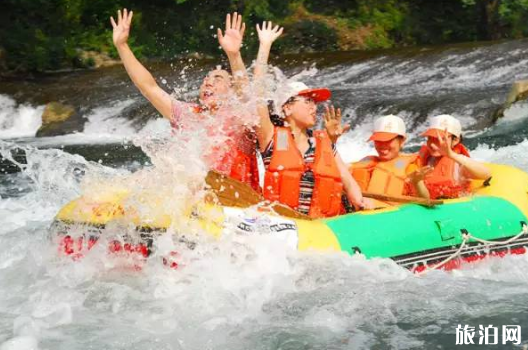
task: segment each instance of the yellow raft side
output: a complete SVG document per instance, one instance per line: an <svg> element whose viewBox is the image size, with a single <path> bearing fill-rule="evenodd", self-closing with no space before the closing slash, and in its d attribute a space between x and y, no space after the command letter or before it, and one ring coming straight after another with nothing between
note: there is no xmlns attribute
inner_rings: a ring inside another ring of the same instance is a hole
<svg viewBox="0 0 528 350"><path fill-rule="evenodd" d="M137 227L166 230L173 223L186 218L177 218L163 212L162 206L157 198L143 198L139 204L149 206L149 218L141 218L132 205L126 203L129 194L125 191L111 193L97 200L82 197L67 204L57 214L56 219L63 221L89 224L98 226L103 225L113 220L121 220L125 222L132 223ZM511 166L492 164L487 164L491 169L493 175L490 186L483 186L483 181L473 181L472 186L475 194L480 195L500 197L515 205L528 218L528 174ZM341 251L339 241L324 219L320 220L307 220L284 218L296 223L298 235L298 249L303 250L310 249L328 251ZM203 230L216 237L221 235L226 216L222 207L207 203L188 209L187 218L193 217ZM398 211L398 206L379 210L361 212L360 215L374 215L390 211ZM472 196L458 199L446 200L445 203L451 203L471 201Z"/></svg>
<svg viewBox="0 0 528 350"><path fill-rule="evenodd" d="M155 228L168 228L171 224L172 220L171 215L154 210L150 211L158 215L152 215L147 219L142 219L135 209L129 205L125 204L127 197L127 193L116 193L106 197L103 201L96 201L85 197L81 197L70 202L62 208L56 216L56 219L67 222L90 224L98 226L104 225L113 220L121 220L133 223L136 227ZM157 201L154 199L150 201L145 201L151 208L155 208Z"/></svg>
<svg viewBox="0 0 528 350"><path fill-rule="evenodd" d="M110 221L124 217L124 209L121 203L124 197L116 194L116 195L103 202L92 202L83 197L81 197L70 202L63 207L56 216L56 219L67 222L83 223L97 225L104 225Z"/></svg>
<svg viewBox="0 0 528 350"><path fill-rule="evenodd" d="M490 167L492 174L492 178L490 182L490 186L483 186L483 181L473 181L472 186L474 193L477 195L493 196L502 198L515 205L524 215L528 217L528 174L519 169L511 166L487 163L486 165ZM471 200L471 197L467 197L467 200ZM459 201L457 200L451 200L449 202Z"/></svg>
<svg viewBox="0 0 528 350"><path fill-rule="evenodd" d="M337 238L331 229L323 221L319 220L308 221L308 220L297 219L295 220L298 231L298 249L302 251L307 250L334 251L340 251L341 248Z"/></svg>

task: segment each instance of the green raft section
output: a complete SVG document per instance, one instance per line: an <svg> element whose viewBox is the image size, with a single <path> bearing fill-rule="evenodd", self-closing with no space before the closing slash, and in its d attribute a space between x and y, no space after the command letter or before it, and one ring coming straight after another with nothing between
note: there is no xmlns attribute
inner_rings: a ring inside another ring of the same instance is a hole
<svg viewBox="0 0 528 350"><path fill-rule="evenodd" d="M461 230L465 229L470 233L482 239L493 240L517 235L522 229L522 222L528 222L526 216L514 205L505 199L489 196L483 196L460 201L450 202L431 208L418 205L406 205L373 214L353 214L326 220L326 224L334 233L343 251L351 253L360 252L368 258L377 257L395 257L420 252L460 245L463 240Z"/></svg>

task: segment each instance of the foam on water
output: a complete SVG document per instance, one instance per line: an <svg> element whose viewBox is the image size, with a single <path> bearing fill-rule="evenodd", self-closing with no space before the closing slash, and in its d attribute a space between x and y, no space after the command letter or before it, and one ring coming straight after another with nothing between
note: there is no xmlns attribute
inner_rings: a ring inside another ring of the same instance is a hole
<svg viewBox="0 0 528 350"><path fill-rule="evenodd" d="M35 251L25 252L18 264L10 267L17 270L17 277L4 272L6 280L17 294L4 294L0 301L10 315L11 327L5 326L10 339L2 346L10 346L20 340L38 342L40 347L57 349L112 348L213 349L245 349L304 348L369 349L373 347L415 349L433 344L443 337L448 339L448 344L454 343L454 328L457 323L484 323L497 312L505 316L508 323L527 325L521 320L507 317L510 313L514 315L527 301L524 291L528 283L525 272L528 265L527 257L512 257L491 261L453 273L435 272L424 278L417 278L388 260L365 261L359 256L352 257L342 254L330 255L290 251L272 237L255 237L244 241L229 240L201 245L193 251L181 250L186 266L177 271L166 269L155 258L140 272L112 269L112 264L92 256L77 263L58 261L50 256L44 259L34 257Z"/></svg>
<svg viewBox="0 0 528 350"><path fill-rule="evenodd" d="M498 120L497 125L511 124L517 125L524 121L528 118L528 104L525 100L514 104L504 111L504 116Z"/></svg>
<svg viewBox="0 0 528 350"><path fill-rule="evenodd" d="M398 88L398 97L406 97L413 94L426 95L440 91L485 88L507 84L519 79L526 78L528 62L524 57L527 49L520 49L508 52L509 58L505 59L505 52L498 46L491 49L478 49L460 54L432 54L427 61L423 55L412 58L400 58L391 56L381 57L364 62L347 65L345 70L342 66L327 69L324 74L315 80L325 82L334 90L368 90L390 88Z"/></svg>
<svg viewBox="0 0 528 350"><path fill-rule="evenodd" d="M16 101L5 95L0 95L0 139L18 139L35 147L47 147L61 145L96 144L114 143L129 140L139 135L158 133L167 134L168 126L168 121L161 119L148 120L140 129L134 125L134 121L121 116L123 111L136 102L132 99L117 101L108 106L95 108L85 115L87 121L82 132L57 136L35 138L36 133L42 123L41 116L44 110L44 106L35 107L28 104L17 105Z"/></svg>
<svg viewBox="0 0 528 350"><path fill-rule="evenodd" d="M131 99L117 102L110 106L96 108L90 112L90 114L86 116L87 120L88 120L84 127L83 134L88 135L97 135L102 137L115 135L119 137L130 136L136 134L136 130L132 125L132 120L128 120L119 116L124 109L130 106L134 103L134 100Z"/></svg>
<svg viewBox="0 0 528 350"><path fill-rule="evenodd" d="M96 202L125 190L129 199L125 204L138 209L137 215L146 219L153 215L144 198L155 198L161 209L176 218L185 216L188 203L199 202L208 160L203 151L225 140L208 136L206 128L219 127L214 119L179 131L171 139L165 121L152 122L138 134L119 114L132 102L125 101L92 111L87 129L79 138L95 143L99 134L130 138L148 154L154 166L133 172L126 169L112 169L54 149L42 151L27 147L28 163L23 174L0 175L0 349L234 349L396 349L452 348L455 343L455 328L457 324L502 326L516 323L527 329L528 255L514 256L484 261L451 273L434 271L423 277L416 276L387 259L365 260L361 255L331 254L295 251L281 237L262 232L247 237L228 231L223 239L218 241L201 234L201 228L185 220L176 221L168 232L191 235L199 244L192 250L170 234L159 236L154 243L158 250L139 271L130 268L136 261L108 256L103 241L78 261L58 257L56 247L48 238L47 230L58 210L66 203L82 194ZM411 86L414 79L422 80L420 88L432 86L435 78L450 88L479 82L464 75L464 69L474 73L476 68L453 57L446 58L430 71L415 69L412 80L396 71L406 69L407 64L394 65L391 73L377 73L381 59L351 67L349 77L370 72L378 74L370 84L381 84L392 76ZM475 157L492 162L507 163L528 171L527 140L497 150L484 143L472 150ZM338 148L345 161L357 160L374 151L367 141L370 131L370 120L353 125L353 130L339 141ZM345 86L348 76L340 81L342 71L323 71L322 78L314 77L314 69L301 72L300 79L334 82L334 87ZM174 250L180 269L169 269L161 263L162 257ZM110 241L130 229L116 224L105 231ZM451 65L463 67L460 71L452 68L451 73L459 77L452 85L441 77ZM418 144L417 135L427 126L419 123L410 133L410 143ZM1 143L0 153L7 157L12 144ZM486 73L495 77L509 75L499 69ZM400 114L410 122L414 114L410 111ZM354 106L346 106L346 113L354 114Z"/></svg>
<svg viewBox="0 0 528 350"><path fill-rule="evenodd" d="M0 139L4 139L24 137L30 137L34 136L36 132L41 125L41 115L44 109L44 106L35 107L25 104L17 105L15 100L8 96L0 94Z"/></svg>
<svg viewBox="0 0 528 350"><path fill-rule="evenodd" d="M526 139L518 144L497 149L492 148L488 145L479 145L472 153L476 158L485 160L486 161L494 163L505 164L515 166L528 173L528 160L525 153L528 152L528 139Z"/></svg>
<svg viewBox="0 0 528 350"><path fill-rule="evenodd" d="M22 195L0 199L0 210L3 224L0 228L0 277L0 340L2 349L83 349L87 348L184 349L299 349L308 347L316 349L359 349L384 348L417 349L428 347L450 348L455 340L456 324L521 324L525 329L528 325L523 317L528 300L525 291L528 286L528 256L514 256L490 260L449 273L436 270L424 277L416 277L387 259L366 260L360 256L298 252L289 247L279 237L266 235L242 236L232 233L217 241L206 238L193 250L163 235L155 244L161 249L140 271L128 270L126 262L107 256L103 247L93 249L82 261L57 258L56 249L47 238L46 230L54 215L62 205L90 187L90 194L104 193L104 179L113 179L112 186L132 186L139 193L155 190L164 177L183 176L184 172L168 172L169 154L180 153L169 143L163 143L166 153L152 154L163 171L145 169L132 176L127 172L106 168L56 150L31 151L26 175L32 182L25 182L22 175L10 176L11 186L23 188ZM473 151L477 157L490 161L504 160L527 170L528 164L522 161L528 142L493 151L481 145ZM368 133L367 126L359 126L351 133L358 137L345 139L340 146L355 145L350 156L370 150L360 146ZM170 250L178 251L179 270L168 269L161 262L161 255ZM172 189L161 185L167 197L188 193L186 188ZM202 173L200 167L185 169L185 174Z"/></svg>

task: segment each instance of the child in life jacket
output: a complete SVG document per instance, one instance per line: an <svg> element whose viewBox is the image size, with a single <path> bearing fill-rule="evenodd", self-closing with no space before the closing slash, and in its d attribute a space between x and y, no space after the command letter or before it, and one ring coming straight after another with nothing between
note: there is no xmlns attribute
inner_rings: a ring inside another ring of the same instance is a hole
<svg viewBox="0 0 528 350"><path fill-rule="evenodd" d="M375 120L373 132L368 141L373 141L378 156L367 156L358 162L352 163L349 169L351 173L359 185L363 192L368 192L390 196L413 195L416 193L423 197L427 197L428 193L423 180L425 175L430 169L425 167L420 169L417 164L417 154L404 154L400 152L406 139L406 129L404 121L399 117L392 115L386 115ZM381 206L386 206L387 203L377 203Z"/></svg>
<svg viewBox="0 0 528 350"><path fill-rule="evenodd" d="M271 45L282 33L283 28L264 22L261 29L257 24L257 28L260 44L254 75L259 99L257 106L260 122L257 132L257 136L266 171L264 177L263 196L270 201L278 201L314 218L335 216L342 213L342 195L344 190L349 201L358 207L364 207L368 204L363 198L359 187L347 171L346 167L336 151L335 146L324 131L311 131L316 122L316 104L328 100L331 94L327 88L309 89L305 84L298 82L289 83L282 89L278 105L284 120L284 127L276 126L271 122L269 108L263 97L265 89L262 85L266 70Z"/></svg>
<svg viewBox="0 0 528 350"><path fill-rule="evenodd" d="M470 179L477 179L485 180L491 177L491 172L487 166L471 158L468 151L461 141L461 133L462 129L459 121L450 115L440 115L430 119L430 125L428 130L421 135L427 138L427 143L420 148L419 155L419 164L422 166L429 166L434 169L426 175L424 179L430 198L456 198L466 195L470 193Z"/></svg>

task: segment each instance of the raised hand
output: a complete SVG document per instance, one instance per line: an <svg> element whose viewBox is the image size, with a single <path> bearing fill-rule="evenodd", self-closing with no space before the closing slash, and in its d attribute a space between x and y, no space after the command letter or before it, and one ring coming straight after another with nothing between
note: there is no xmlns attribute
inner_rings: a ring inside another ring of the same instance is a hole
<svg viewBox="0 0 528 350"><path fill-rule="evenodd" d="M265 21L262 23L262 27L261 29L257 23L256 27L260 43L263 45L271 46L274 41L283 33L284 28L277 25L273 26L273 23L270 21Z"/></svg>
<svg viewBox="0 0 528 350"><path fill-rule="evenodd" d="M227 54L231 53L235 53L239 52L242 44L243 37L245 30L245 23L242 22L242 15L237 14L237 11L232 14L227 14L226 19L225 28L225 32L224 34L220 28L217 29L217 34L219 43L223 49Z"/></svg>
<svg viewBox="0 0 528 350"><path fill-rule="evenodd" d="M439 132L438 135L438 146L435 144L431 144L431 148L433 148L433 150L437 151L443 156L447 156L447 157L451 158L454 153L452 149L452 140L449 136L449 135L446 129L444 132Z"/></svg>
<svg viewBox="0 0 528 350"><path fill-rule="evenodd" d="M417 170L407 176L407 181L412 182L410 183L416 184L421 181L423 181L426 176L432 171L433 171L433 167L429 166L424 166Z"/></svg>
<svg viewBox="0 0 528 350"><path fill-rule="evenodd" d="M113 42L116 47L120 45L126 44L129 36L132 18L133 16L133 11L127 12L127 9L125 8L122 13L119 9L117 15L117 25L113 17L109 17L113 28Z"/></svg>
<svg viewBox="0 0 528 350"><path fill-rule="evenodd" d="M335 109L333 105L329 107L325 105L324 122L325 128L328 135L334 144L340 136L350 130L351 126L349 124L341 125L342 117L340 108Z"/></svg>

